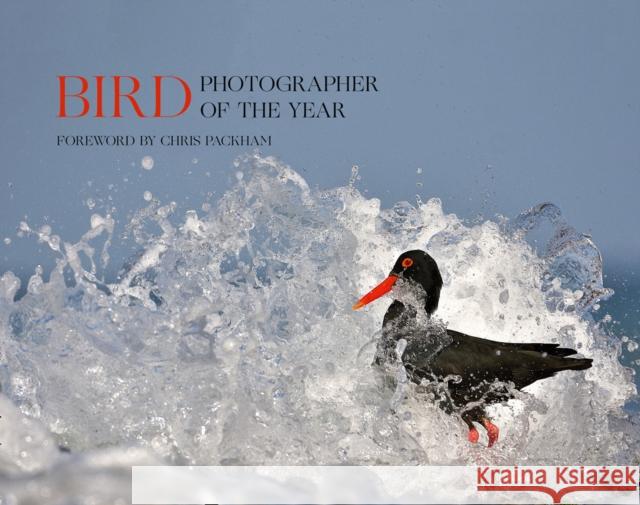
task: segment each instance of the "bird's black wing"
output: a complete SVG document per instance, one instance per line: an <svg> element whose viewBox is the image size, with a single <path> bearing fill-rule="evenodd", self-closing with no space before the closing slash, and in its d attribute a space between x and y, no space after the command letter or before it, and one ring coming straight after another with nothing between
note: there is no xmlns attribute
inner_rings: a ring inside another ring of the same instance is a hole
<svg viewBox="0 0 640 505"><path fill-rule="evenodd" d="M460 376L461 380L460 387L470 389L474 384L499 382L512 383L518 390L538 380L549 377L562 370L581 370L591 367L591 359L576 359L564 357L576 353L573 349L561 348L557 344L519 343L507 343L478 338L453 330L447 330L448 343L435 353L430 354L422 352L423 344L416 338L409 340L402 359L414 373L425 378L436 377ZM423 338L428 340L432 337L426 334Z"/></svg>

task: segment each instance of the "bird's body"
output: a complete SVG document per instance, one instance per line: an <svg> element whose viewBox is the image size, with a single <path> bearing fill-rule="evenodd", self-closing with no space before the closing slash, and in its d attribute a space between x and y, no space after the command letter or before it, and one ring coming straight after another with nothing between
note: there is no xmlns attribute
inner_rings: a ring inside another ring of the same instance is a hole
<svg viewBox="0 0 640 505"><path fill-rule="evenodd" d="M561 371L588 369L591 365L591 359L566 357L576 353L574 349L564 348L552 343L509 343L475 337L432 323L431 315L437 309L442 281L437 265L429 255L422 251L410 251L400 256L389 278L362 299L366 304L380 296L390 283L393 287L402 278L397 295L405 301L394 300L384 318L382 336L378 343L374 365L383 367L401 360L409 378L416 383L428 382L445 386L446 395L438 400L438 405L449 414L458 414L468 426L470 441L477 442L479 435L473 423L480 423L487 429L490 447L498 439L498 429L488 418L484 410L487 405L504 402L514 397L515 392L538 380L548 378ZM398 354L398 342L402 339L405 343L402 352Z"/></svg>

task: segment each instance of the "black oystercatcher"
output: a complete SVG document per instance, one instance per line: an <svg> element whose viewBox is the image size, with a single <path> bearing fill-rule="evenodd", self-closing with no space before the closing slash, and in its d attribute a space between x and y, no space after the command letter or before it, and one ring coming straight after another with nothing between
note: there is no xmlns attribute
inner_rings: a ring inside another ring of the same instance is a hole
<svg viewBox="0 0 640 505"><path fill-rule="evenodd" d="M514 396L514 389L520 390L538 380L550 377L563 370L585 370L591 366L592 360L585 358L566 358L577 351L551 343L506 343L474 337L430 323L429 318L437 308L443 281L435 260L423 250L412 250L404 253L399 257L388 277L359 300L352 308L356 310L393 290L394 300L384 316L382 336L378 343L374 364L382 367L388 363L397 363L399 355L411 381L420 383L424 380L444 387L446 394L438 399L438 406L449 414L457 413L469 427L468 439L473 443L478 442L479 434L473 423L479 423L487 430L489 448L498 440L499 428L485 415L485 406L506 401Z"/></svg>

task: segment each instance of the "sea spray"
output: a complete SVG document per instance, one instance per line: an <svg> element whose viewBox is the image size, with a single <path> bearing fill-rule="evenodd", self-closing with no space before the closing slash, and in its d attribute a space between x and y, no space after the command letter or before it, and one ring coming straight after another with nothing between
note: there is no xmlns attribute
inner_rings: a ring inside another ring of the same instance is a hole
<svg viewBox="0 0 640 505"><path fill-rule="evenodd" d="M238 159L235 185L215 203L176 217L176 205L152 199L124 227L140 248L113 281L103 277L116 224L110 216L93 215L90 230L76 243L63 242L48 229L35 231L25 222L20 230L49 245L58 262L47 282L36 272L24 297L14 300L20 281L9 271L0 278L0 382L5 406L7 397L24 418L38 423L56 444L80 456L74 463L79 472L96 449L108 448L125 467L127 448L138 447L147 458L178 464L573 464L634 463L639 433L622 408L635 393L630 371L619 365L617 346L590 316L592 305L610 294L602 285L601 257L591 239L573 230L550 203L533 208L512 220L487 221L471 225L444 211L435 197L416 206L403 201L389 209L359 193L353 184L327 191L312 190L297 172L274 158L253 155ZM534 384L507 404L490 408L503 436L493 449L468 444L464 423L443 413L410 383L400 397L384 386L371 364L375 347L372 343L388 304L381 302L360 313L350 310L355 299L387 274L399 252L425 248L438 262L445 282L437 317L450 328L501 341L557 342L595 360L592 370L564 374ZM534 249L526 239L543 222L553 230L544 249ZM59 456L45 451L25 471L55 463ZM13 472L2 452L20 440L4 440L0 450L0 473ZM5 437L20 437L19 432L4 432Z"/></svg>

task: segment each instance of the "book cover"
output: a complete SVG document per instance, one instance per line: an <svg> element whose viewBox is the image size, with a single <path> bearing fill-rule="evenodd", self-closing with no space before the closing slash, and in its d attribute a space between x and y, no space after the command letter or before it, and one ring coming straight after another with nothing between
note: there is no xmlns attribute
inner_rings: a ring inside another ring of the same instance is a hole
<svg viewBox="0 0 640 505"><path fill-rule="evenodd" d="M1 97L0 262L0 504L248 503L638 503L639 404L638 399L639 334L640 94L640 3L629 1L505 2L230 2L86 2L63 0L59 2L4 2L0 8Z"/></svg>

